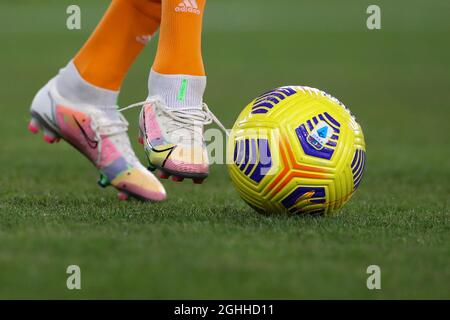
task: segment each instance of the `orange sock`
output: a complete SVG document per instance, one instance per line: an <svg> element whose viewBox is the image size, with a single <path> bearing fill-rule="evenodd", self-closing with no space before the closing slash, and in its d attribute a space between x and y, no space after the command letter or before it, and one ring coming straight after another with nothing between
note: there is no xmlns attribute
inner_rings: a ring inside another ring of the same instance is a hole
<svg viewBox="0 0 450 320"><path fill-rule="evenodd" d="M160 32L157 53L153 66L153 70L161 74L181 74L197 76L204 76L205 74L201 51L201 42L202 22L206 0L162 0L162 11Z"/></svg>
<svg viewBox="0 0 450 320"><path fill-rule="evenodd" d="M117 91L120 87L125 76L129 68L143 48L148 40L148 36L153 35L159 27L161 16L161 0L113 0L109 8L94 32L79 52L74 59L74 63L82 78L93 85L106 89Z"/></svg>

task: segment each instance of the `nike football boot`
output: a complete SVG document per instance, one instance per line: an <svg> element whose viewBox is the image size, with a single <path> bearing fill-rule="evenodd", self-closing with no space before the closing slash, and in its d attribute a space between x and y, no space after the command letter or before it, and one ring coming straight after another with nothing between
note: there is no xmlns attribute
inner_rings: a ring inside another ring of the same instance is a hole
<svg viewBox="0 0 450 320"><path fill-rule="evenodd" d="M28 128L32 133L38 133L41 128L44 133L44 140L49 143L57 142L62 138L87 157L96 167L100 172L99 185L103 187L111 185L119 190L119 199L124 200L131 196L142 200L161 201L167 197L162 185L155 176L142 166L133 151L127 134L128 124L126 120L115 107L101 108L86 104L76 104L66 99L59 94L53 79L38 92L34 99L30 110L31 118Z"/></svg>
<svg viewBox="0 0 450 320"><path fill-rule="evenodd" d="M178 182L182 181L186 178L192 179L194 183L201 184L208 175L209 171L209 161L203 134L203 130L204 126L214 121L224 130L226 130L215 116L211 113L206 104L202 104L201 108L193 109L180 109L167 107L163 101L157 97L150 97L147 101L138 103L123 109L125 109L142 106L139 118L139 142L143 145L149 161L149 170L156 170L157 174L160 178L166 179L172 176L172 180Z"/></svg>

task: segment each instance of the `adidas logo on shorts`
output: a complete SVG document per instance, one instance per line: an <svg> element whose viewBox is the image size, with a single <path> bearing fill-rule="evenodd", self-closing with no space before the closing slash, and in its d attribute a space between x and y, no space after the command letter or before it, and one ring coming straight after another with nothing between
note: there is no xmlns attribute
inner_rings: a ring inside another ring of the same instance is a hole
<svg viewBox="0 0 450 320"><path fill-rule="evenodd" d="M183 0L175 9L176 13L177 12L185 13L183 12L193 13L199 15L200 15L200 11L198 8L197 1L195 0Z"/></svg>

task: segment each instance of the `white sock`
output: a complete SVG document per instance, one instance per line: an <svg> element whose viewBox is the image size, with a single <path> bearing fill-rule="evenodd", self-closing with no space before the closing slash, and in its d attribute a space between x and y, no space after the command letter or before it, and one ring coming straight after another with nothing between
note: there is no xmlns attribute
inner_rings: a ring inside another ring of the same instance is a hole
<svg viewBox="0 0 450 320"><path fill-rule="evenodd" d="M149 90L149 97L154 96L158 96L162 98L165 103L169 108L186 109L201 109L203 101L203 96L206 86L206 76L196 76L179 74L171 75L161 74L156 72L152 69L150 73L148 82Z"/></svg>
<svg viewBox="0 0 450 320"><path fill-rule="evenodd" d="M75 103L86 104L96 106L102 109L109 109L117 104L118 91L109 90L92 85L82 78L76 67L71 60L65 68L60 69L58 76L56 78L56 87L59 93L65 98Z"/></svg>

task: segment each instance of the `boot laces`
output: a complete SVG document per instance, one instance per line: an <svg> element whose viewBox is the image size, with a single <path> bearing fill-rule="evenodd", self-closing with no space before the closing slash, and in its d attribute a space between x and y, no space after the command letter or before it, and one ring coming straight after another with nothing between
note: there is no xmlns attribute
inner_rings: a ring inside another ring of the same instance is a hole
<svg viewBox="0 0 450 320"><path fill-rule="evenodd" d="M202 103L201 108L189 109L178 109L170 108L158 97L152 97L144 101L135 103L123 108L119 109L120 112L137 107L141 107L147 104L151 104L155 109L155 113L159 112L167 118L166 126L165 130L167 134L172 134L181 141L190 140L188 141L197 140L199 136L202 140L202 126L210 124L214 122L224 133L228 135L228 131L216 116L211 112L206 103Z"/></svg>

